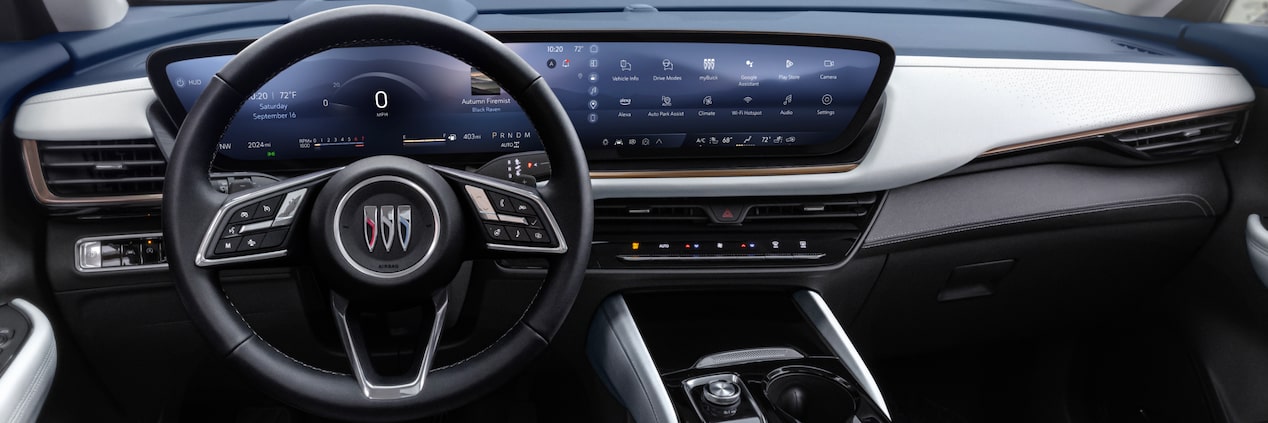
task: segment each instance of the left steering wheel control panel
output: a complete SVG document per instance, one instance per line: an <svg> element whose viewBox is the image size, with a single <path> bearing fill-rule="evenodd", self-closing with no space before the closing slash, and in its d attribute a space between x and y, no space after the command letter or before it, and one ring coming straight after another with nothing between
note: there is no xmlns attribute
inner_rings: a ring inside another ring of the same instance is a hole
<svg viewBox="0 0 1268 423"><path fill-rule="evenodd" d="M196 261L200 266L280 257L286 255L286 249L304 205L311 201L318 186L332 173L339 169L330 170L293 179L231 199L221 208L215 217L210 230L205 236Z"/></svg>

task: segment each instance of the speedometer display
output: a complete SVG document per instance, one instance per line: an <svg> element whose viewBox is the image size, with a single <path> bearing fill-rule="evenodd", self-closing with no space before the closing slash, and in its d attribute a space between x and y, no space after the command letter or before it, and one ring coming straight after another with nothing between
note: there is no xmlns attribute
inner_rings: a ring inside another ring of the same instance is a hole
<svg viewBox="0 0 1268 423"><path fill-rule="evenodd" d="M822 153L843 149L853 135L846 130L873 106L879 94L878 74L889 75L882 52L803 45L680 42L514 42L507 45L540 72L564 106L591 158L626 157L688 157L789 152ZM540 138L518 104L482 71L443 53L417 46L377 46L333 49L313 55L285 69L248 98L219 143L219 154L235 160L292 160L349 158L383 154L408 155L507 153L542 149ZM163 70L179 104L166 106L190 110L208 80L234 56L221 55L172 61Z"/></svg>

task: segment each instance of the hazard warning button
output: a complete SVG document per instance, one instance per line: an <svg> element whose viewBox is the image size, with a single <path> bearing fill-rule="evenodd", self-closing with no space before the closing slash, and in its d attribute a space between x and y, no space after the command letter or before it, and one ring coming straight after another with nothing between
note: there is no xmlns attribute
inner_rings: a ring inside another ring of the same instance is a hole
<svg viewBox="0 0 1268 423"><path fill-rule="evenodd" d="M735 223L740 222L743 218L747 208L747 206L739 205L714 205L710 207L713 220L718 223Z"/></svg>

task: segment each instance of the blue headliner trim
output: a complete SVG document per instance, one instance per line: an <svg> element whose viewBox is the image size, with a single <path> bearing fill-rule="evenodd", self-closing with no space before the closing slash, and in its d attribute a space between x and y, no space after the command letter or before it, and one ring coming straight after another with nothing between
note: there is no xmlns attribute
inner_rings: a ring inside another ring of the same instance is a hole
<svg viewBox="0 0 1268 423"><path fill-rule="evenodd" d="M0 63L0 109L0 120L6 118L11 108L17 100L16 96L22 92L33 82L68 64L70 59L65 49L59 44L45 40L0 44L0 57L5 58Z"/></svg>

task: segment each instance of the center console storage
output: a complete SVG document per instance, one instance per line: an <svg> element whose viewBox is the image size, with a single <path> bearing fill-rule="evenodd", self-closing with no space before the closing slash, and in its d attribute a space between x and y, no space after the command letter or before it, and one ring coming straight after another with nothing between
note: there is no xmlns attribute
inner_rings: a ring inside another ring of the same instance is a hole
<svg viewBox="0 0 1268 423"><path fill-rule="evenodd" d="M889 422L888 411L872 376L821 297L813 291L771 291L739 292L670 292L617 294L607 299L594 317L587 342L587 353L600 376L637 422L760 423Z"/></svg>

